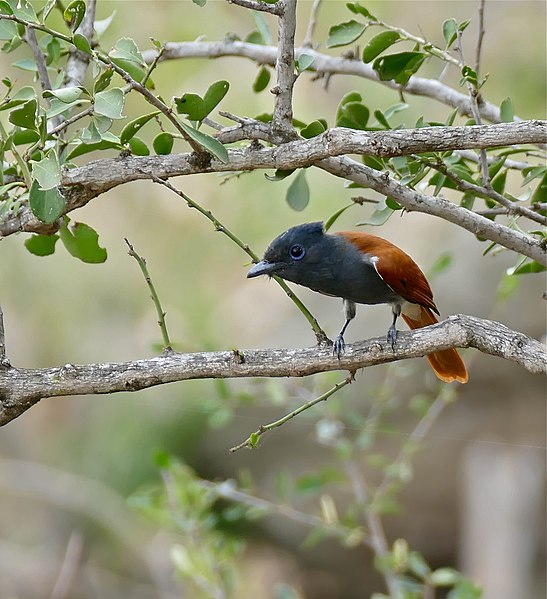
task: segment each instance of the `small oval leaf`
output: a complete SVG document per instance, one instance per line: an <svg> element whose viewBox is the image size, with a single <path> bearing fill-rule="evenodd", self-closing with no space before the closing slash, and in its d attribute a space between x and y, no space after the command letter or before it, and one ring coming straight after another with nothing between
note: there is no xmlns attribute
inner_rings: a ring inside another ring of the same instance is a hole
<svg viewBox="0 0 547 599"><path fill-rule="evenodd" d="M286 201L293 210L297 211L301 211L305 209L309 202L309 187L306 178L306 174L304 169L301 169L288 187L286 197Z"/></svg>
<svg viewBox="0 0 547 599"><path fill-rule="evenodd" d="M384 51L395 43L400 39L399 33L392 31L384 31L379 33L372 38L365 47L363 51L362 58L363 62L367 63L372 61Z"/></svg>
<svg viewBox="0 0 547 599"><path fill-rule="evenodd" d="M366 28L366 26L354 20L349 21L332 26L329 30L327 45L328 48L342 46L350 44L358 39L362 35Z"/></svg>

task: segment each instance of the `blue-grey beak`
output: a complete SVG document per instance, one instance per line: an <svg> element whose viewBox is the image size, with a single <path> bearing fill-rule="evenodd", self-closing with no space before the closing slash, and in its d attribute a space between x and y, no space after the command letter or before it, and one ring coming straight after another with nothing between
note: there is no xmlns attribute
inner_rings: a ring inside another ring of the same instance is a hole
<svg viewBox="0 0 547 599"><path fill-rule="evenodd" d="M263 275L267 275L271 276L280 270L281 264L275 262L271 263L266 261L261 261L252 267L247 274L247 278L252 278Z"/></svg>

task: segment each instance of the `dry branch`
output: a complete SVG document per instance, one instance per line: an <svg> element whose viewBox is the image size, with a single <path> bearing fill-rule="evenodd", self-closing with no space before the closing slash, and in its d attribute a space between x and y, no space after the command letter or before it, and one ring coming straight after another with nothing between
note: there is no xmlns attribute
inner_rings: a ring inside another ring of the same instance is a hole
<svg viewBox="0 0 547 599"><path fill-rule="evenodd" d="M409 332L399 332L395 350L381 337L348 345L344 356L339 360L333 356L331 347L318 347L290 349L242 350L180 354L174 353L163 356L129 362L77 365L38 369L23 369L7 366L0 368L0 426L16 418L43 398L74 395L109 394L124 391L135 391L154 386L191 379L269 377L300 377L328 371L341 370L354 372L358 369L399 360L424 356L429 353L455 347L465 348L472 347L484 353L500 357L519 364L531 373L547 373L547 355L542 344L497 322L464 315L456 315L435 325Z"/></svg>

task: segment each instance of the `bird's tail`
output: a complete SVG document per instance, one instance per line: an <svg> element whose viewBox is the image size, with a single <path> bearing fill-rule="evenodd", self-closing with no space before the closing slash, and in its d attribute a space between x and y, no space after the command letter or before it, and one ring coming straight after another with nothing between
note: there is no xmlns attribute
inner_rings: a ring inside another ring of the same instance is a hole
<svg viewBox="0 0 547 599"><path fill-rule="evenodd" d="M426 356L433 370L438 378L445 382L457 381L461 383L467 383L468 379L468 374L465 366L458 352L454 348L433 353ZM411 330L423 327L439 322L433 312L428 308L420 306L420 312L419 319L412 318L404 313L401 315ZM413 318L416 315L412 314Z"/></svg>

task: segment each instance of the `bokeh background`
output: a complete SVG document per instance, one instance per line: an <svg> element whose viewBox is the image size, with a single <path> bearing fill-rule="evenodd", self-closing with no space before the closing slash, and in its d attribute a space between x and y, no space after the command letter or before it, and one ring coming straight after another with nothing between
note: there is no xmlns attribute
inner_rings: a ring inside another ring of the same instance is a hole
<svg viewBox="0 0 547 599"><path fill-rule="evenodd" d="M125 503L127 496L160 479L152 455L161 448L192 465L203 478L222 481L247 468L264 497L271 493L276 472L282 468L297 477L321 464L337 463L332 453L314 441L315 425L330 409L323 405L265 438L259 451L228 454L228 448L244 439L251 430L327 389L336 378L328 374L303 381L236 381L219 388L214 381L189 381L130 394L52 399L42 402L0 431L0 598L86 597L190 597L172 574L168 538ZM124 236L144 255L167 314L169 332L182 352L232 348L311 346L315 339L301 315L274 283L246 279L247 256L178 198L152 183L138 182L113 189L70 216L94 227L109 255L105 265L83 265L59 247L53 256L38 259L23 248L24 235L13 235L0 243L0 300L4 313L8 356L14 366L32 368L66 364L122 361L155 355L160 337L153 305L135 262L127 254ZM414 464L414 475L401 497L402 511L384 519L389 540L403 536L435 566L454 565L485 585L486 597L539 599L545 596L545 381L513 364L467 350L470 380L435 424ZM466 232L437 219L413 213L394 216L376 232L403 247L428 273L442 254L451 255L451 265L432 279L441 314L464 313L495 319L538 339L545 333L544 276L524 276L509 295L503 273L517 260L507 252L482 257L485 245ZM273 516L247 532L247 548L237 565L243 582L236 597L271 598L278 583L289 583L310 599L367 597L383 589L369 552L326 541L311 548L301 546L309 530ZM300 222L326 219L356 193L325 173L308 170L312 201L302 214L290 209L284 199L289 180L271 184L261 171L230 178L214 175L186 177L175 182L259 253L282 230ZM510 95L521 118L545 118L545 3L522 1L487 1L482 71L491 74L483 91L496 104ZM101 44L107 48L122 36L131 36L143 50L151 37L164 41L222 38L231 31L243 38L256 27L250 11L216 0L201 9L190 1L134 1L98 2L98 19L117 13ZM243 116L272 111L272 97L267 90L257 95L250 89L258 67L245 59L167 61L158 68L153 78L164 99L187 91L203 93L212 81L227 78L232 88L220 107ZM395 367L381 366L358 374L356 383L339 398L341 409L368 411L377 388L390 376L391 399L399 406L389 417L397 433L380 436L380 450L392 456L415 420L407 405L419 393L434 393L438 386L423 359ZM466 53L473 57L478 3L411 1L365 3L379 17L441 44L444 19L473 20L466 34ZM367 81L336 75L328 83L302 75L295 90L295 116L305 121L324 116L332 125L337 104L345 92L358 89L369 107L383 109L400 100L396 93ZM347 341L384 334L391 318L388 307L361 307L348 333ZM302 289L301 296L331 337L338 332L343 316L338 302ZM428 120L445 120L451 109L421 98L407 97L411 108L398 116L401 125L412 126L421 114ZM323 2L315 38L323 51L329 25L353 18L340 0ZM67 555L79 555L70 587L56 596L54 590ZM371 215L370 205L346 211L335 228L351 228ZM22 81L27 75L8 66L26 55L23 47L13 55L0 55L0 71ZM312 2L300 1L297 40L303 39ZM127 118L146 110L140 97L128 97ZM423 73L437 78L443 66L431 64ZM300 509L317 511L316 503L301 497ZM446 81L457 85L457 73L449 73Z"/></svg>

